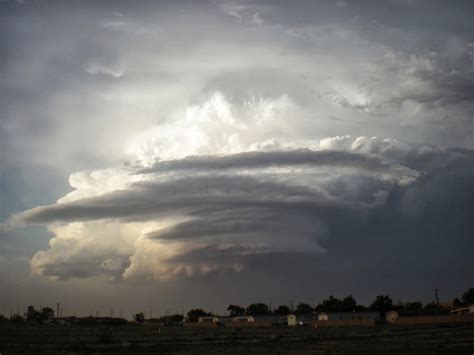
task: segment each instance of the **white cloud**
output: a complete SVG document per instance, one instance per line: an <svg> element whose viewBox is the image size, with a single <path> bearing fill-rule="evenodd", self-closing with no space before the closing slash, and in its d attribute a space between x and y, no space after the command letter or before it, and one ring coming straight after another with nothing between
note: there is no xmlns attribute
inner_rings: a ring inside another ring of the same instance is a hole
<svg viewBox="0 0 474 355"><path fill-rule="evenodd" d="M90 63L84 67L84 70L90 74L104 74L109 75L115 78L120 78L124 73L124 71L119 68L114 68L107 66L98 64Z"/></svg>
<svg viewBox="0 0 474 355"><path fill-rule="evenodd" d="M236 104L231 103L221 92L215 92L206 100L202 104L190 105L186 110L185 116L172 122L152 127L132 137L127 144L126 153L130 156L138 159L143 165L149 165L157 160L177 159L192 155L211 154L228 154L246 151L251 147L259 142L268 140L266 137L269 131L277 129L284 129L285 118L298 111L298 107L286 94L275 98L258 98L252 97Z"/></svg>
<svg viewBox="0 0 474 355"><path fill-rule="evenodd" d="M258 12L254 14L253 14L251 18L251 23L255 25L262 25L264 21L261 17L259 13Z"/></svg>

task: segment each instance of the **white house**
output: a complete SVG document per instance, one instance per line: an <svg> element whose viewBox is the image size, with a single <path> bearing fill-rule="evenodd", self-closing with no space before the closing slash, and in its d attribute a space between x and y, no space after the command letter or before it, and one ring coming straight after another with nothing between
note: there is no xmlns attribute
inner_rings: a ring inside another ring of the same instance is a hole
<svg viewBox="0 0 474 355"><path fill-rule="evenodd" d="M474 314L474 304L472 305L466 306L457 308L452 310L451 311L452 314Z"/></svg>
<svg viewBox="0 0 474 355"><path fill-rule="evenodd" d="M392 324L396 323L399 317L399 313L396 311L393 310L386 312L386 322Z"/></svg>
<svg viewBox="0 0 474 355"><path fill-rule="evenodd" d="M287 325L290 326L296 326L297 324L297 320L296 315L292 314L288 314L290 315L287 315Z"/></svg>

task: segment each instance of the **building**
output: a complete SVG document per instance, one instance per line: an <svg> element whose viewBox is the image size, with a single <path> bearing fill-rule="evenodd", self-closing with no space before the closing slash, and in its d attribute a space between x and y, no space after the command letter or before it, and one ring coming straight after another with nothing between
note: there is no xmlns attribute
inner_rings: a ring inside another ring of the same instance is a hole
<svg viewBox="0 0 474 355"><path fill-rule="evenodd" d="M219 323L219 318L217 317L211 316L208 316L204 317L199 317L198 319L198 323Z"/></svg>
<svg viewBox="0 0 474 355"><path fill-rule="evenodd" d="M456 308L452 310L451 311L452 314L474 314L474 304L472 305L461 307Z"/></svg>
<svg viewBox="0 0 474 355"><path fill-rule="evenodd" d="M365 319L380 320L380 313L377 312L363 311L360 312L322 312L318 314L317 319L320 321L348 320L360 320Z"/></svg>
<svg viewBox="0 0 474 355"><path fill-rule="evenodd" d="M296 315L292 314L289 314L287 317L287 325L290 326L296 326L297 324L297 320Z"/></svg>
<svg viewBox="0 0 474 355"><path fill-rule="evenodd" d="M395 324L397 321L399 317L399 312L392 310L387 312L386 313L386 322L390 324Z"/></svg>

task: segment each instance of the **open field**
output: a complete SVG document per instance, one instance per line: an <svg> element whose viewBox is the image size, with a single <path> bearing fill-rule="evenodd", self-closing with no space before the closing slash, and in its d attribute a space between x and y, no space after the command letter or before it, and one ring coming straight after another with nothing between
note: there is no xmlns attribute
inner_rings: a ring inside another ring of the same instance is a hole
<svg viewBox="0 0 474 355"><path fill-rule="evenodd" d="M277 353L348 354L474 354L474 325L407 327L398 327L380 326L375 328L343 329L332 328L316 329L307 327L291 328L232 329L225 327L214 329L205 329L174 327L155 328L135 325L112 327L59 326L55 325L34 326L25 324L0 324L0 351L2 355L19 354L145 354L172 353L180 354L203 353L249 353L254 354Z"/></svg>

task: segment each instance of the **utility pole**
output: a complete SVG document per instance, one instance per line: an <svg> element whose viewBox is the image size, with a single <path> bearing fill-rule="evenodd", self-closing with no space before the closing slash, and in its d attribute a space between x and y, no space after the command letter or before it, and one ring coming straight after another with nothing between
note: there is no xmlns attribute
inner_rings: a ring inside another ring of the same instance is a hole
<svg viewBox="0 0 474 355"><path fill-rule="evenodd" d="M435 293L436 304L439 305L439 304L438 289L436 288L434 289Z"/></svg>
<svg viewBox="0 0 474 355"><path fill-rule="evenodd" d="M57 301L56 308L56 318L59 318L60 316L59 311L60 307L60 303L58 302Z"/></svg>
<svg viewBox="0 0 474 355"><path fill-rule="evenodd" d="M293 302L291 299L290 304L290 309L292 313L293 311Z"/></svg>

